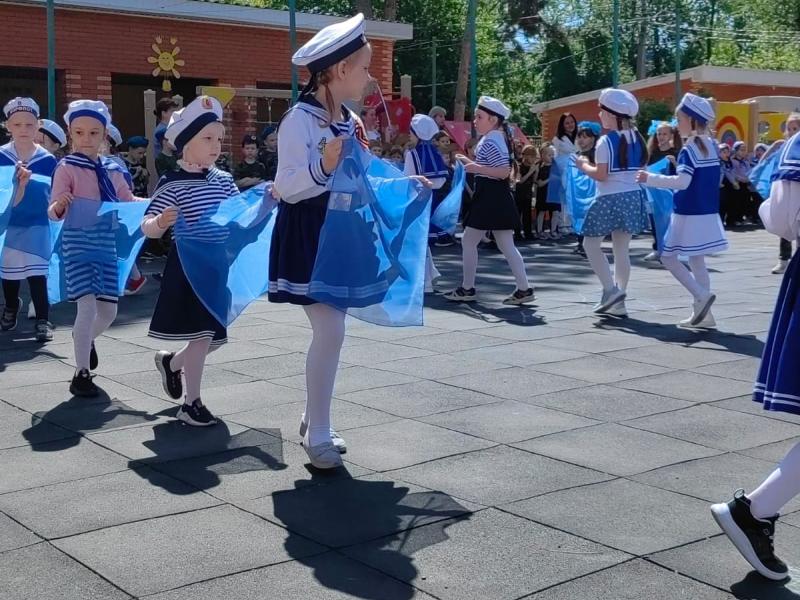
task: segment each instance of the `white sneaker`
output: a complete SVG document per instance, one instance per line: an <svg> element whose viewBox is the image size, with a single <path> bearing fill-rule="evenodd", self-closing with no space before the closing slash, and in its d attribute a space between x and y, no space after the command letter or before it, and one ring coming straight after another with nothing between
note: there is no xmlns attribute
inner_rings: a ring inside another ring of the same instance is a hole
<svg viewBox="0 0 800 600"><path fill-rule="evenodd" d="M710 309L716 298L716 297L713 293L709 293L707 296L699 300L695 300L693 303L693 310L689 324L692 326L698 326L706 317Z"/></svg>
<svg viewBox="0 0 800 600"><path fill-rule="evenodd" d="M330 433L332 442L338 451L343 454L347 452L347 448L345 440L341 437L339 433L332 428L331 427ZM304 438L308 427L306 423L301 419L299 430L299 434L301 438Z"/></svg>
<svg viewBox="0 0 800 600"><path fill-rule="evenodd" d="M561 238L561 234L557 232L551 232L550 235L550 239L556 240L560 240Z"/></svg>
<svg viewBox="0 0 800 600"><path fill-rule="evenodd" d="M660 253L656 251L653 251L649 253L643 258L643 261L648 262L660 262Z"/></svg>
<svg viewBox="0 0 800 600"><path fill-rule="evenodd" d="M614 304L601 314L617 317L623 318L628 316L628 315L624 299Z"/></svg>
<svg viewBox="0 0 800 600"><path fill-rule="evenodd" d="M712 314L709 310L704 318L704 319L695 325L691 325L692 317L684 319L679 322L679 326L684 328L705 329L716 329L716 322Z"/></svg>
<svg viewBox="0 0 800 600"><path fill-rule="evenodd" d="M626 293L624 292L616 286L610 290L604 291L602 295L601 300L598 304L593 307L593 312L599 314L607 312L610 307L619 302L624 301L626 297Z"/></svg>
<svg viewBox="0 0 800 600"><path fill-rule="evenodd" d="M319 469L331 469L343 466L341 455L332 442L325 442L308 448L304 443L303 447L307 454L310 461L313 466Z"/></svg>
<svg viewBox="0 0 800 600"><path fill-rule="evenodd" d="M542 232L540 235L540 239L545 240L546 240L550 239L551 235L547 232Z"/></svg>
<svg viewBox="0 0 800 600"><path fill-rule="evenodd" d="M771 273L774 274L782 274L786 271L788 264L789 260L779 260L779 262L772 268Z"/></svg>

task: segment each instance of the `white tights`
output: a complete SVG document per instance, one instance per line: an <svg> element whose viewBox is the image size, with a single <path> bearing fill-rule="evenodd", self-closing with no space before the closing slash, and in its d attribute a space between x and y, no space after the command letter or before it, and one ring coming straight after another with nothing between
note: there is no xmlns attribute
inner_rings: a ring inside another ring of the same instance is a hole
<svg viewBox="0 0 800 600"><path fill-rule="evenodd" d="M751 512L755 518L763 519L777 515L782 507L786 505L789 501L800 493L800 442L791 449L777 467L758 488L748 495L751 502Z"/></svg>
<svg viewBox="0 0 800 600"><path fill-rule="evenodd" d="M312 340L307 354L306 374L307 399L303 420L308 426L304 442L310 447L331 441L331 411L332 397L340 354L345 334L345 313L327 305L318 303L303 307L312 327Z"/></svg>
<svg viewBox="0 0 800 600"><path fill-rule="evenodd" d="M616 286L623 291L627 290L631 267L629 251L629 246L632 238L631 234L620 230L612 231L612 238L614 262L614 270L613 275L609 263L602 250L602 244L604 237L584 237L584 248L591 267L600 280L605 292Z"/></svg>
<svg viewBox="0 0 800 600"><path fill-rule="evenodd" d="M212 346L210 337L190 341L180 350L175 353L170 363L170 367L173 371L182 370L186 382L184 403L191 404L200 397L202 376L207 355L215 350L220 346Z"/></svg>
<svg viewBox="0 0 800 600"><path fill-rule="evenodd" d="M661 256L661 262L684 287L698 300L706 296L710 290L710 277L705 263L704 256L689 256L689 267L691 271L679 261L677 255Z"/></svg>
<svg viewBox="0 0 800 600"><path fill-rule="evenodd" d="M117 314L117 303L97 300L96 295L89 294L77 299L77 312L73 329L73 343L77 371L89 368L91 347L94 340L110 327Z"/></svg>
<svg viewBox="0 0 800 600"><path fill-rule="evenodd" d="M516 280L516 285L519 290L526 290L530 287L525 269L524 260L514 244L512 230L503 230L501 231L492 231L498 247L506 259ZM467 289L474 288L478 261L478 245L486 231L466 226L462 240L463 272L462 288Z"/></svg>

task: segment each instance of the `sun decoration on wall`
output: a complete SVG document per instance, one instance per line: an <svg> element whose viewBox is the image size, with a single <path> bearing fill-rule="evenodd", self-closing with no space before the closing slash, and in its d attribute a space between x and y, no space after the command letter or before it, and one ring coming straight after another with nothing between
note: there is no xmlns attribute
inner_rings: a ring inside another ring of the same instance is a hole
<svg viewBox="0 0 800 600"><path fill-rule="evenodd" d="M169 93L172 89L170 78L180 79L180 74L176 68L185 66L185 61L177 57L180 52L180 48L176 44L178 40L176 37L172 37L168 40L173 47L171 51L162 50L160 46L164 43L161 36L157 36L151 47L156 55L147 57L147 62L156 66L151 73L155 77L163 76L162 90Z"/></svg>

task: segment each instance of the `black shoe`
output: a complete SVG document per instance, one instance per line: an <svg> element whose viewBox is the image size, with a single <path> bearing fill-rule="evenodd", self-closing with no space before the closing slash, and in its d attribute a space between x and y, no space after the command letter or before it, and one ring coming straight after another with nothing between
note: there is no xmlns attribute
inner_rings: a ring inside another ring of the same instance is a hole
<svg viewBox="0 0 800 600"><path fill-rule="evenodd" d="M36 323L35 332L36 342L48 342L53 340L53 326L50 322L45 319L39 319Z"/></svg>
<svg viewBox="0 0 800 600"><path fill-rule="evenodd" d="M458 302L472 302L476 300L476 293L475 288L471 288L467 290L460 286L444 296L448 300Z"/></svg>
<svg viewBox="0 0 800 600"><path fill-rule="evenodd" d="M174 352L158 351L155 356L155 364L162 377L162 385L165 392L168 396L174 399L179 399L183 396L183 391L181 375L181 370L174 371L170 368L171 360L174 356Z"/></svg>
<svg viewBox="0 0 800 600"><path fill-rule="evenodd" d="M455 240L449 235L445 235L441 236L438 236L434 243L434 246L439 247L447 247L451 246L455 244Z"/></svg>
<svg viewBox="0 0 800 600"><path fill-rule="evenodd" d="M70 386L70 391L74 396L83 397L95 397L99 395L99 390L92 380L93 376L85 368L75 373Z"/></svg>
<svg viewBox="0 0 800 600"><path fill-rule="evenodd" d="M191 404L183 404L178 411L176 417L187 424L193 426L203 427L217 424L217 420L203 404L199 398Z"/></svg>
<svg viewBox="0 0 800 600"><path fill-rule="evenodd" d="M99 364L99 359L94 342L92 342L90 353L90 370L96 370Z"/></svg>
<svg viewBox="0 0 800 600"><path fill-rule="evenodd" d="M22 305L21 299L18 299L18 305L14 308L10 308L6 305L3 310L0 320L0 330L5 331L12 331L17 327L19 311Z"/></svg>
<svg viewBox="0 0 800 600"><path fill-rule="evenodd" d="M788 577L788 566L775 555L773 541L777 515L766 519L758 519L753 516L750 507L750 500L745 497L744 490L739 489L735 494L732 502L716 504L711 507L712 514L717 523L746 560L763 576L769 579L779 581Z"/></svg>
<svg viewBox="0 0 800 600"><path fill-rule="evenodd" d="M535 294L533 288L529 288L526 290L522 290L518 289L510 296L503 301L503 305L520 305L535 301Z"/></svg>

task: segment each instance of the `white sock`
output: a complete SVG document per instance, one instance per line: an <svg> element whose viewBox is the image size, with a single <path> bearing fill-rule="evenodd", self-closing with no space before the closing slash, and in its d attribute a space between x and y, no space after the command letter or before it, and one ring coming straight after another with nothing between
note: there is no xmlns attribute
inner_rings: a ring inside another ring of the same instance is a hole
<svg viewBox="0 0 800 600"><path fill-rule="evenodd" d="M468 290L474 288L477 269L478 257L478 245L481 241L486 231L476 229L469 227L465 227L462 239L462 260L463 266L462 287Z"/></svg>
<svg viewBox="0 0 800 600"><path fill-rule="evenodd" d="M584 237L584 248L591 267L600 280L604 291L610 291L614 286L614 280L609 263L602 250L603 237L598 236L596 237Z"/></svg>
<svg viewBox="0 0 800 600"><path fill-rule="evenodd" d="M629 251L629 246L632 239L632 235L623 231L612 231L612 238L614 261L614 279L617 286L623 291L627 290L630 276L631 267Z"/></svg>
<svg viewBox="0 0 800 600"><path fill-rule="evenodd" d="M789 501L800 493L800 442L790 450L777 467L757 489L747 496L751 502L751 512L758 520L776 516Z"/></svg>
<svg viewBox="0 0 800 600"><path fill-rule="evenodd" d="M706 291L698 282L693 275L685 265L681 263L676 255L662 256L661 261L663 265L667 268L677 281L687 289L696 300L704 296Z"/></svg>
<svg viewBox="0 0 800 600"><path fill-rule="evenodd" d="M77 311L72 333L73 339L74 352L77 371L89 369L91 346L93 338L92 333L97 314L97 302L94 295L88 294L77 299Z"/></svg>
<svg viewBox="0 0 800 600"><path fill-rule="evenodd" d="M524 291L530 287L525 268L524 261L519 251L514 243L512 230L494 231L495 238L498 248L504 255L515 278L517 289Z"/></svg>
<svg viewBox="0 0 800 600"><path fill-rule="evenodd" d="M313 328L312 341L307 354L306 371L307 401L304 415L308 428L305 437L305 443L310 447L331 441L331 410L332 396L341 348L344 340L345 330L345 313L323 304L314 304L303 307Z"/></svg>

